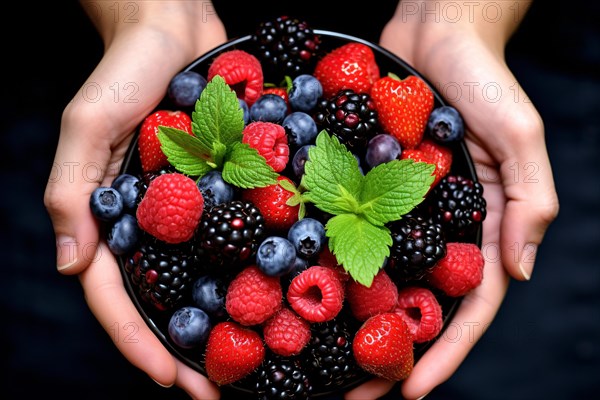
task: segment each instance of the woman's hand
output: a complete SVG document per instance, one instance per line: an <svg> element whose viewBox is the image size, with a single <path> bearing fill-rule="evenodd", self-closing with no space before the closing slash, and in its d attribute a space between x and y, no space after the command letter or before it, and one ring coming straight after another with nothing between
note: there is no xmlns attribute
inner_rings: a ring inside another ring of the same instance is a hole
<svg viewBox="0 0 600 400"><path fill-rule="evenodd" d="M505 63L503 47L516 25L513 20L497 26L476 19L454 23L442 22L428 23L422 19L422 13L407 15L400 5L398 12L381 35L381 45L400 56L422 73L447 101L461 112L467 127L466 142L475 164L478 176L484 187L488 213L483 225L482 251L485 259L484 278L481 285L465 297L451 322L452 332L441 336L416 364L412 373L402 384L402 393L406 398L413 399L421 397L449 378L456 370L491 323L502 303L511 277L518 280L529 280L533 269L536 251L548 226L558 214L558 203L551 168L545 145L543 123L538 113ZM395 383L379 379L375 379L347 393L346 399L376 398L388 392ZM510 10L503 11L510 17Z"/></svg>
<svg viewBox="0 0 600 400"><path fill-rule="evenodd" d="M78 274L89 306L100 323L113 338L117 347L130 362L144 371L160 385L169 386L176 384L186 390L192 397L215 398L219 396L217 388L203 376L174 359L144 322L126 293L116 261L106 245L98 236L98 226L89 209L90 193L100 185L109 186L120 170L121 163L137 126L157 105L164 95L171 78L195 58L227 40L225 30L213 10L210 2L185 2L175 8L169 1L137 2L134 9L129 8L133 3L81 2L103 39L105 47L104 57L63 112L59 141L52 171L46 190L44 200L55 230L57 246L57 269L64 274ZM120 335L114 335L115 326L128 331L127 341ZM121 13L115 13L115 7L120 7Z"/></svg>

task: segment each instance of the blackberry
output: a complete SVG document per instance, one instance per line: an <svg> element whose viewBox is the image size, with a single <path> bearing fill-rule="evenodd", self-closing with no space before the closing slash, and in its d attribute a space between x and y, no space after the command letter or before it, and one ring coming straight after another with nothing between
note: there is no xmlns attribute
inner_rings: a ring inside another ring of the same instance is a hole
<svg viewBox="0 0 600 400"><path fill-rule="evenodd" d="M340 91L334 96L328 99L321 99L317 106L317 110L315 114L315 120L321 129L327 129L329 133L334 135L355 154L361 154L366 151L367 143L376 133L378 118L374 103L369 95L364 93L359 94L350 89L345 89Z"/></svg>
<svg viewBox="0 0 600 400"><path fill-rule="evenodd" d="M198 227L195 241L197 254L203 261L209 264L209 268L212 272L225 274L232 273L241 265L253 257L264 235L264 219L258 208L250 202L235 200L219 204L205 211Z"/></svg>
<svg viewBox="0 0 600 400"><path fill-rule="evenodd" d="M319 50L320 38L305 21L285 16L281 16L274 20L261 22L252 36L252 40L256 47L266 76L278 76L282 78L286 76L294 77L312 70L315 61Z"/></svg>
<svg viewBox="0 0 600 400"><path fill-rule="evenodd" d="M419 215L407 214L402 219L393 222L388 226L391 232L393 243L390 249L390 254L386 267L386 271L395 282L402 282L421 279L424 275L433 269L438 261L446 255L446 241L441 225Z"/></svg>
<svg viewBox="0 0 600 400"><path fill-rule="evenodd" d="M193 253L192 246L188 243L174 245L161 242L146 235L139 249L126 263L125 268L130 277L131 282L142 300L152 305L157 309L162 311L176 308L182 304L191 290L192 285L198 274L198 262Z"/></svg>
<svg viewBox="0 0 600 400"><path fill-rule="evenodd" d="M312 334L311 339L307 347L309 354L309 358L311 377L314 383L324 386L342 386L349 383L353 378L357 377L360 370L355 361L352 352L352 343L353 333L346 322L337 318L330 321L322 323L316 323L311 326Z"/></svg>
<svg viewBox="0 0 600 400"><path fill-rule="evenodd" d="M486 207L486 201L483 196L483 187L480 183L459 175L448 175L442 179L429 195L428 208L434 222L440 223L448 237L457 240L473 233L481 224L485 219L487 214Z"/></svg>
<svg viewBox="0 0 600 400"><path fill-rule="evenodd" d="M309 399L312 391L312 386L306 373L302 370L300 360L293 358L285 358L270 354L263 362L256 372L256 388L257 398L262 400L277 399L283 400L284 399Z"/></svg>

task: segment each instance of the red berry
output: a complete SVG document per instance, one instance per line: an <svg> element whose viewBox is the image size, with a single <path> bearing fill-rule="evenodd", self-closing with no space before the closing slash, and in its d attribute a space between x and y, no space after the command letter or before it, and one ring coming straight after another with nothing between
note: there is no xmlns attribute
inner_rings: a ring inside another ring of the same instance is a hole
<svg viewBox="0 0 600 400"><path fill-rule="evenodd" d="M181 243L191 239L200 220L204 207L204 200L194 180L180 173L168 173L159 176L152 180L144 196L137 209L136 214L139 226L145 231L158 239L168 243Z"/></svg>
<svg viewBox="0 0 600 400"><path fill-rule="evenodd" d="M441 307L436 297L429 289L415 286L403 288L398 294L398 303L394 312L402 317L407 324L412 335L414 343L421 343L429 341L433 339L440 333L443 323Z"/></svg>
<svg viewBox="0 0 600 400"><path fill-rule="evenodd" d="M434 180L431 185L432 188L436 186L450 171L452 163L453 157L451 149L445 146L436 143L428 139L426 139L417 145L415 149L408 149L403 151L401 155L401 159L412 159L417 162L424 162L436 165L433 173L434 177Z"/></svg>
<svg viewBox="0 0 600 400"><path fill-rule="evenodd" d="M346 285L346 297L352 313L358 320L365 321L370 317L382 313L392 311L397 304L398 294L398 290L395 284L382 268L374 278L370 288L356 281L352 280Z"/></svg>
<svg viewBox="0 0 600 400"><path fill-rule="evenodd" d="M369 318L359 329L356 333L353 342L353 354L358 365L366 371L382 378L393 381L398 381L406 379L412 371L414 364L413 346L412 337L404 320L398 315L394 313L382 313Z"/></svg>
<svg viewBox="0 0 600 400"><path fill-rule="evenodd" d="M344 294L344 286L340 281L336 272L329 268L317 266L313 266L303 271L292 280L288 289L287 295L287 299L290 305L301 317L310 322L324 322L333 319L341 310L343 306Z"/></svg>
<svg viewBox="0 0 600 400"><path fill-rule="evenodd" d="M434 99L433 92L423 80L416 76L411 75L404 79L400 80L387 76L376 81L373 85L371 95L377 110L380 124L384 131L396 137L400 143L403 149L413 149L421 142L429 116L434 106Z"/></svg>
<svg viewBox="0 0 600 400"><path fill-rule="evenodd" d="M464 295L481 284L483 277L484 259L481 251L479 247L472 243L451 242L446 244L447 250L446 256L438 261L436 265L427 277L428 282L434 287L441 290L449 296L454 297L459 297Z"/></svg>
<svg viewBox="0 0 600 400"><path fill-rule="evenodd" d="M265 349L261 338L258 333L250 329L245 328L234 322L219 322L211 331L207 342L205 354L205 367L208 378L220 386L235 382L245 377L255 370L262 362L265 356Z"/></svg>
<svg viewBox="0 0 600 400"><path fill-rule="evenodd" d="M289 148L284 126L270 122L256 121L247 125L243 131L243 142L246 143L251 147L257 150L259 154L265 158L268 165L272 167L275 172L280 172L284 170L289 160Z"/></svg>
<svg viewBox="0 0 600 400"><path fill-rule="evenodd" d="M280 175L276 184L245 190L242 193L242 198L253 203L257 207L264 218L264 223L266 228L274 231L285 232L298 220L299 204L292 206L287 205L287 201L295 194L281 187L279 182L283 180L288 181L291 185L295 184L288 178Z"/></svg>
<svg viewBox="0 0 600 400"><path fill-rule="evenodd" d="M263 87L263 72L259 60L253 55L243 50L235 49L221 53L214 59L209 68L207 76L208 82L216 75L220 75L225 81L236 93L238 98L244 99L249 107L259 98L262 93Z"/></svg>
<svg viewBox="0 0 600 400"><path fill-rule="evenodd" d="M257 266L252 265L244 269L233 279L229 285L226 296L226 310L233 319L243 325L249 326L260 324L264 322L275 314L282 307L282 288L278 277L270 277L261 272Z"/></svg>
<svg viewBox="0 0 600 400"><path fill-rule="evenodd" d="M351 89L358 93L369 93L374 82L380 78L380 71L375 59L374 53L370 47L361 43L348 43L337 48L324 56L317 64L314 71L314 76L321 82L323 89L323 97L328 98L333 96L341 90L346 89Z"/></svg>
<svg viewBox="0 0 600 400"><path fill-rule="evenodd" d="M299 354L309 341L311 337L310 323L291 310L287 308L281 308L275 315L265 322L263 330L263 334L265 342L270 349L275 353L284 356L290 356Z"/></svg>
<svg viewBox="0 0 600 400"><path fill-rule="evenodd" d="M166 155L162 152L160 142L157 136L159 126L165 126L180 129L192 135L192 123L191 119L186 113L181 111L159 110L146 117L141 125L138 141L138 146L142 168L144 172L156 171L161 168L169 165Z"/></svg>

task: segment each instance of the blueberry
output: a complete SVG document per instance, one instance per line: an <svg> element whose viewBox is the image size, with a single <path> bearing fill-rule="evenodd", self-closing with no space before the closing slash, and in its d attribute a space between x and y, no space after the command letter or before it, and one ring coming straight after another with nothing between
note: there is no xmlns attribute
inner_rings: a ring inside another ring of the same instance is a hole
<svg viewBox="0 0 600 400"><path fill-rule="evenodd" d="M244 124L247 125L250 121L250 111L248 106L245 100L238 98L239 105L243 112L243 116Z"/></svg>
<svg viewBox="0 0 600 400"><path fill-rule="evenodd" d="M426 131L430 137L442 143L455 142L463 139L465 132L463 119L459 113L454 107L448 106L441 106L432 111L427 122Z"/></svg>
<svg viewBox="0 0 600 400"><path fill-rule="evenodd" d="M309 112L313 110L317 104L318 100L323 94L323 89L321 84L318 79L311 75L307 74L303 74L296 77L292 82L292 86L288 94L290 106L292 110L297 111Z"/></svg>
<svg viewBox="0 0 600 400"><path fill-rule="evenodd" d="M100 221L108 222L116 220L121 214L123 210L123 197L117 190L111 187L104 187L102 186L95 189L90 196L90 206L92 214Z"/></svg>
<svg viewBox="0 0 600 400"><path fill-rule="evenodd" d="M288 232L288 239L293 245L299 256L308 259L318 254L324 247L327 240L323 224L316 219L306 217L294 223Z"/></svg>
<svg viewBox="0 0 600 400"><path fill-rule="evenodd" d="M283 98L275 94L264 94L258 98L256 102L250 107L250 116L251 120L277 123L281 123L287 114L288 111L286 102Z"/></svg>
<svg viewBox="0 0 600 400"><path fill-rule="evenodd" d="M168 96L177 107L193 107L207 84L206 79L198 73L193 71L184 71L175 75L170 81L167 93Z"/></svg>
<svg viewBox="0 0 600 400"><path fill-rule="evenodd" d="M368 143L365 157L365 161L370 168L373 168L378 165L399 158L401 153L401 147L399 141L394 136L387 134L378 134L371 139Z"/></svg>
<svg viewBox="0 0 600 400"><path fill-rule="evenodd" d="M283 237L275 236L269 236L260 245L257 251L256 260L257 265L262 272L269 276L282 276L291 272L295 264L296 255L296 251L292 243Z"/></svg>
<svg viewBox="0 0 600 400"><path fill-rule="evenodd" d="M209 316L201 309L194 307L186 306L175 311L170 318L168 326L168 334L172 341L178 346L182 348L189 349L197 347L205 342L208 338L212 325Z"/></svg>
<svg viewBox="0 0 600 400"><path fill-rule="evenodd" d="M317 135L317 126L315 121L309 114L299 111L291 113L284 118L282 124L286 129L288 144L297 148L310 143L314 140Z"/></svg>
<svg viewBox="0 0 600 400"><path fill-rule="evenodd" d="M304 174L305 168L305 164L309 157L308 153L310 148L315 146L313 145L304 145L297 150L294 155L292 161L292 166L295 176L300 180Z"/></svg>
<svg viewBox="0 0 600 400"><path fill-rule="evenodd" d="M222 175L220 171L213 170L207 173L200 178L197 185L204 199L204 205L207 209L215 205L228 202L234 199L235 193L234 187L223 180Z"/></svg>
<svg viewBox="0 0 600 400"><path fill-rule="evenodd" d="M121 195L123 199L123 205L124 209L128 211L132 211L136 208L136 204L139 193L139 179L133 175L127 174L122 174L117 176L113 182L111 187L117 190Z"/></svg>
<svg viewBox="0 0 600 400"><path fill-rule="evenodd" d="M136 247L140 233L136 218L130 214L123 214L119 219L114 222L107 236L107 244L112 253L116 255L123 255L132 252Z"/></svg>
<svg viewBox="0 0 600 400"><path fill-rule="evenodd" d="M209 275L205 275L198 278L194 283L192 287L192 298L194 305L203 310L212 317L219 318L226 316L225 299L227 288L225 283L222 279Z"/></svg>

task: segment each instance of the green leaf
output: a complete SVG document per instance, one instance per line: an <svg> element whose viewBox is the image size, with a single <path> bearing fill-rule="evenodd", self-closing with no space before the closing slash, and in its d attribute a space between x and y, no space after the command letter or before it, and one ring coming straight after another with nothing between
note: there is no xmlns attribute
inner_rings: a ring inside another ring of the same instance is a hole
<svg viewBox="0 0 600 400"><path fill-rule="evenodd" d="M244 189L258 187L262 187L277 183L278 174L267 164L265 158L260 155L254 148L240 142L231 145L228 149L223 166L222 172L222 176L225 181L233 185Z"/></svg>
<svg viewBox="0 0 600 400"><path fill-rule="evenodd" d="M325 131L321 131L316 140L316 146L311 148L305 166L305 174L302 180L302 185L308 190L305 194L307 200L311 201L321 210L331 214L355 213L358 209L358 198L360 194L363 177L359 169L357 160L336 137L330 135Z"/></svg>
<svg viewBox="0 0 600 400"><path fill-rule="evenodd" d="M192 115L192 130L195 136L199 138L202 145L208 151L213 150L215 142L221 143L227 147L242 140L242 132L244 128L243 113L239 105L236 93L227 85L222 77L217 75L210 81L202 92L195 105L195 109Z"/></svg>
<svg viewBox="0 0 600 400"><path fill-rule="evenodd" d="M329 238L329 246L338 261L351 276L355 280L365 286L370 287L374 277L383 265L390 252L389 248L392 244L391 234L386 227L373 225L361 216L354 214L343 214L332 217L326 224L326 233Z"/></svg>
<svg viewBox="0 0 600 400"><path fill-rule="evenodd" d="M298 188L296 188L292 182L284 179L279 181L279 185L284 189L294 194L286 201L286 205L293 207L299 204L298 218L299 220L305 217L306 212L305 199L304 197Z"/></svg>
<svg viewBox="0 0 600 400"><path fill-rule="evenodd" d="M225 156L227 152L227 147L223 144L219 142L215 142L213 145L213 148L211 152L211 156L216 169L217 167L219 170L223 166Z"/></svg>
<svg viewBox="0 0 600 400"><path fill-rule="evenodd" d="M169 162L179 171L185 174L193 176L201 176L212 169L206 162L211 158L204 147L197 138L184 131L175 128L163 126L159 126L157 136L161 144L161 149L166 156Z"/></svg>
<svg viewBox="0 0 600 400"><path fill-rule="evenodd" d="M381 226L391 221L400 219L402 215L406 214L423 201L424 197L427 193L434 178L433 173L435 166L431 164L407 159L403 160L395 160L381 164L369 171L365 177L360 195L360 212L370 223Z"/></svg>

